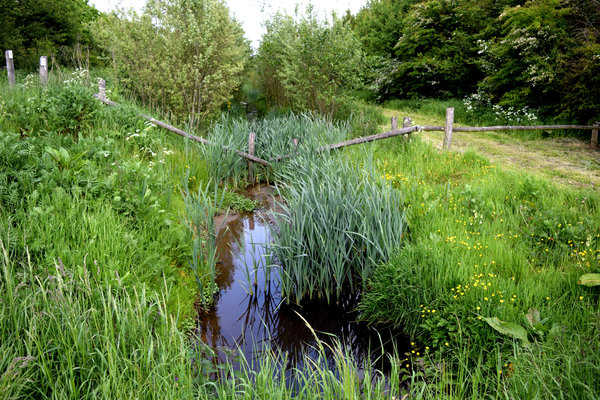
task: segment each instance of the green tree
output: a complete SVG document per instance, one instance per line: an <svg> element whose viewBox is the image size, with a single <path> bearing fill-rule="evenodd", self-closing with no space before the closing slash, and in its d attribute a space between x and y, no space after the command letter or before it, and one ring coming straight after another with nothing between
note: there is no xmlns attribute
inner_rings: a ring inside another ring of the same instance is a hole
<svg viewBox="0 0 600 400"><path fill-rule="evenodd" d="M600 60L600 0L572 0L569 4L571 9L570 20L570 35L575 43L571 53L564 59L561 66L564 71L560 89L562 96L557 110L562 118L576 118L579 123L592 123L600 120Z"/></svg>
<svg viewBox="0 0 600 400"><path fill-rule="evenodd" d="M394 49L405 28L405 17L411 4L415 4L416 0L369 0L365 6L357 13L353 27L363 46L363 50L370 56L391 57L395 53Z"/></svg>
<svg viewBox="0 0 600 400"><path fill-rule="evenodd" d="M424 0L409 7L403 16L403 23L399 38L393 49L392 55L398 64L387 72L387 79L378 87L381 97L413 97L422 96L429 97L462 96L473 92L484 75L479 62L480 55L479 42L497 34L497 27L492 23L502 10L502 1L485 0L481 1L467 0L448 1L442 0Z"/></svg>
<svg viewBox="0 0 600 400"><path fill-rule="evenodd" d="M563 74L563 64L570 50L575 44L569 32L569 21L570 9L563 7L562 0L539 0L527 2L522 6L507 7L497 20L502 24L502 35L480 43L482 56L481 61L487 76L481 81L480 86L493 102L508 106L521 107L525 105L546 111L561 100L560 88Z"/></svg>
<svg viewBox="0 0 600 400"><path fill-rule="evenodd" d="M314 110L331 118L345 101L344 91L360 86L362 54L358 40L351 28L334 14L331 20L319 20L312 6L308 6L305 14L300 14L297 9L294 16L277 13L266 23L267 33L263 36L258 55L258 63L261 73L261 79L264 93L271 104L282 106L288 106L297 111L306 110Z"/></svg>
<svg viewBox="0 0 600 400"><path fill-rule="evenodd" d="M88 23L96 19L99 13L94 7L88 4L88 0L0 0L0 49L4 50L9 49L13 50L15 57L15 68L29 70L37 68L39 56L57 53L61 46L73 46L78 43L83 44L90 44L92 40L88 27Z"/></svg>
<svg viewBox="0 0 600 400"><path fill-rule="evenodd" d="M144 104L171 113L180 120L191 119L192 124L203 124L228 100L241 83L242 75L250 54L249 42L244 39L241 25L231 17L223 0L149 0L142 16L132 12L119 11L99 20L95 27L94 32L112 61L119 81L138 96Z"/></svg>

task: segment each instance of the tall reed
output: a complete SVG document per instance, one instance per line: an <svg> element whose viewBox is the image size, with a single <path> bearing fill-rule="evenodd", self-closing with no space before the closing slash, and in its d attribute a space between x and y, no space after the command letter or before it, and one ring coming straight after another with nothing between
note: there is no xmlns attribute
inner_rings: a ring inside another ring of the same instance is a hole
<svg viewBox="0 0 600 400"><path fill-rule="evenodd" d="M282 206L285 212L277 214L278 228L272 228L273 242L270 247L281 266L279 277L283 295L298 301L306 296L310 298L325 298L328 302L337 298L347 283L353 291L365 285L377 265L388 260L393 252L400 246L404 226L403 197L400 192L387 185L384 178L378 175L370 158L366 157L359 163L344 160L326 153L314 157L304 154L290 160L278 175L286 202Z"/></svg>
<svg viewBox="0 0 600 400"><path fill-rule="evenodd" d="M291 114L284 117L274 117L251 121L243 119L232 118L225 114L219 122L215 124L209 134L208 139L217 145L203 147L211 176L225 182L230 181L235 188L251 182L247 181L248 172L246 160L232 151L221 151L222 146L237 150L248 151L248 137L250 132L256 132L254 156L271 162L272 167L266 167L255 163L254 167L256 180L272 182L276 179L275 173L282 166L274 158L300 151L313 150L320 146L343 141L350 131L350 124L343 122L332 124L327 122L324 118L305 114L299 115ZM294 146L292 139L298 139L298 149Z"/></svg>
<svg viewBox="0 0 600 400"><path fill-rule="evenodd" d="M225 191L219 192L218 182L207 182L205 186L200 186L196 194L191 193L188 186L190 170L184 173L181 180L182 188L182 195L185 207L185 211L182 220L187 227L193 238L193 251L191 260L187 261L194 274L198 287L203 308L207 310L212 306L214 293L218 290L215 282L216 278L216 265L218 260L217 245L219 228L215 227L214 217L222 207Z"/></svg>

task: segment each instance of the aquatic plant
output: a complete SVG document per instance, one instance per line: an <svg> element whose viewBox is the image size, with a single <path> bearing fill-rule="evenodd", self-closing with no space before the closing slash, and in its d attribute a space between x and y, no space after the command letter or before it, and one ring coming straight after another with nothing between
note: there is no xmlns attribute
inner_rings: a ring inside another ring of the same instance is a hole
<svg viewBox="0 0 600 400"><path fill-rule="evenodd" d="M273 243L270 247L281 266L279 274L282 295L299 302L304 296L325 298L328 302L338 297L344 285L349 284L353 291L365 285L377 265L388 260L392 254L400 245L404 228L403 199L401 192L386 184L374 169L372 159L365 157L360 165L326 153L317 156L301 155L290 160L278 175L285 200L283 213L277 214L278 227L273 229Z"/></svg>
<svg viewBox="0 0 600 400"><path fill-rule="evenodd" d="M221 120L214 125L208 136L208 140L216 144L215 146L200 145L206 158L210 175L213 179L226 183L231 183L234 188L253 183L248 181L248 161L233 151L222 151L223 146L234 150L248 151L250 131L256 133L254 155L259 158L269 161L273 165L269 167L254 163L254 171L255 181L273 182L276 178L276 172L282 165L276 158L298 152L313 151L320 146L343 141L350 131L350 124L341 122L336 124L329 123L323 118L307 114L292 114L282 117L269 117L259 120L249 121L245 119L233 118L224 113ZM291 139L297 139L297 148Z"/></svg>
<svg viewBox="0 0 600 400"><path fill-rule="evenodd" d="M215 280L217 272L216 265L218 260L217 247L217 234L221 227L215 228L214 217L222 207L225 191L219 192L218 182L207 182L205 186L200 186L196 194L192 194L188 187L190 173L187 169L182 178L182 195L185 206L185 212L182 220L187 227L193 238L193 254L188 263L194 274L198 287L203 308L207 310L212 306L213 296L218 290Z"/></svg>

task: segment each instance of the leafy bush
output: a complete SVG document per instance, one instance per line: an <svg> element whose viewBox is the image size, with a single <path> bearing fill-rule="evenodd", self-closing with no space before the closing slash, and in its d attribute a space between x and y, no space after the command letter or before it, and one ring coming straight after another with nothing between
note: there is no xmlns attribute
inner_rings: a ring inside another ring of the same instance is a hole
<svg viewBox="0 0 600 400"><path fill-rule="evenodd" d="M99 19L94 26L94 33L106 51L114 57L115 74L118 74L119 83L136 95L145 106L171 113L173 119L190 123L194 126L205 123L227 102L242 82L242 74L250 53L249 43L243 38L243 32L239 22L232 18L226 4L218 0L149 0L142 15L122 11L109 14L106 18Z"/></svg>
<svg viewBox="0 0 600 400"><path fill-rule="evenodd" d="M84 128L89 128L99 112L101 106L100 102L92 96L94 92L91 88L83 85L78 82L68 81L62 84L43 91L41 109L46 123L47 129L59 133L70 134L77 138L77 136Z"/></svg>
<svg viewBox="0 0 600 400"><path fill-rule="evenodd" d="M267 33L263 36L258 55L258 65L260 69L263 92L270 103L279 106L289 107L296 112L301 112L306 110L317 111L331 120L347 100L343 90L360 87L361 61L362 55L359 42L350 27L334 15L331 22L319 20L312 6L308 6L304 15L297 12L294 16L277 14L266 23Z"/></svg>

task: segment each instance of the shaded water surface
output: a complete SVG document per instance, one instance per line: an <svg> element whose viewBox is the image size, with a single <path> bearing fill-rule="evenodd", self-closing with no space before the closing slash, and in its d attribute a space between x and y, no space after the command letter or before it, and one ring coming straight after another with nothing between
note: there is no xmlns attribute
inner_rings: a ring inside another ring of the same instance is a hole
<svg viewBox="0 0 600 400"><path fill-rule="evenodd" d="M359 293L343 293L338 304L329 305L321 300L288 305L282 299L277 283L277 268L273 267L269 279L263 268L253 268L256 263L268 264L264 244L269 242L271 235L267 224L274 224L273 211L280 212L276 190L268 186L257 186L248 190L244 195L259 202L259 208L253 213L230 214L216 218L216 228L220 227L218 247L220 263L218 267L219 274L216 282L221 291L216 295L214 308L207 313L199 311L198 333L203 342L215 350L223 362L232 351L242 351L249 363L256 365L264 351L277 347L288 354L288 367L296 367L302 351L312 353L316 343L315 336L307 326L307 321L320 339L331 344L335 337L345 344L360 366L368 358L378 368L382 369L382 352L391 351L396 347L401 355L409 348L407 339L387 329L377 331L355 321L358 316L351 311L358 305Z"/></svg>

